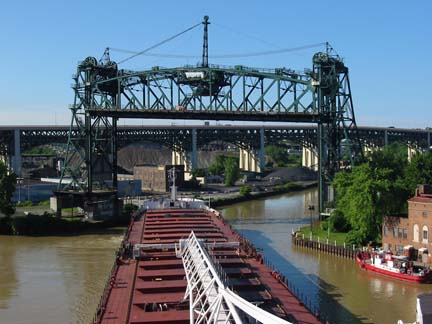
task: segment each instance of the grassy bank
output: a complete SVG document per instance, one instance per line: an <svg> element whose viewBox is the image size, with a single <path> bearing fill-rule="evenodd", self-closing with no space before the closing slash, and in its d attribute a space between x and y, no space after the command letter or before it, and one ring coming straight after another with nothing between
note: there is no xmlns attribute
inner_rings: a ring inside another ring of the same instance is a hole
<svg viewBox="0 0 432 324"><path fill-rule="evenodd" d="M316 186L316 182L306 185L295 183L290 183L292 182L286 184L277 186L274 189L270 191L256 193L244 194L239 194L235 196L227 198L216 198L211 201L211 207L218 207L225 206L236 203L254 200L263 198L282 194L287 193L299 191Z"/></svg>
<svg viewBox="0 0 432 324"><path fill-rule="evenodd" d="M321 229L320 222L314 222L312 230L312 240L317 241L323 242L327 242L327 238L329 241L329 243L334 244L336 240L337 245L343 246L347 241L347 237L348 233L334 232L329 231ZM304 235L305 238L310 238L311 234L311 230L310 225L302 227L297 231L300 235Z"/></svg>

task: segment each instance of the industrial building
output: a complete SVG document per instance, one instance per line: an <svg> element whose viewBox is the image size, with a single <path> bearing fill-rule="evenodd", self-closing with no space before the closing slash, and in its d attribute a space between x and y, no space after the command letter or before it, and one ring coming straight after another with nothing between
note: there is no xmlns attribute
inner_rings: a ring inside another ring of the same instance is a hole
<svg viewBox="0 0 432 324"><path fill-rule="evenodd" d="M415 196L408 200L408 215L393 215L384 217L382 229L382 237L383 249L391 251L395 253L408 255L413 259L425 263L432 263L432 256L431 252L432 238L428 231L432 229L432 188L428 185L421 185L416 190Z"/></svg>
<svg viewBox="0 0 432 324"><path fill-rule="evenodd" d="M152 165L138 165L134 167L133 173L135 180L141 180L141 187L142 191L163 192L167 192L169 191L171 175L170 171L175 168L176 177L175 175L176 186L180 188L184 185L184 165L158 165L160 166Z"/></svg>

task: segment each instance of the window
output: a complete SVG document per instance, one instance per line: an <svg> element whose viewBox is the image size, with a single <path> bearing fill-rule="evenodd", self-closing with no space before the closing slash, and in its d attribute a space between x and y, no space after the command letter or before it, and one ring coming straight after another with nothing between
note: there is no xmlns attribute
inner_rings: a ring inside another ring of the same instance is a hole
<svg viewBox="0 0 432 324"><path fill-rule="evenodd" d="M414 242L418 242L419 240L419 226L416 224L414 224L413 229L413 240Z"/></svg>
<svg viewBox="0 0 432 324"><path fill-rule="evenodd" d="M396 252L401 253L405 252L404 251L404 249L402 245L396 245L395 248Z"/></svg>
<svg viewBox="0 0 432 324"><path fill-rule="evenodd" d="M398 228L398 238L402 238L403 236L403 229L402 228Z"/></svg>
<svg viewBox="0 0 432 324"><path fill-rule="evenodd" d="M389 234L389 230L387 226L385 226L384 229L384 236L388 236Z"/></svg>
<svg viewBox="0 0 432 324"><path fill-rule="evenodd" d="M428 228L427 226L423 226L423 242L428 242Z"/></svg>
<svg viewBox="0 0 432 324"><path fill-rule="evenodd" d="M399 228L395 227L393 229L393 237L396 238L398 237L398 229Z"/></svg>
<svg viewBox="0 0 432 324"><path fill-rule="evenodd" d="M391 251L392 249L392 244L389 243L388 246L388 250Z"/></svg>
<svg viewBox="0 0 432 324"><path fill-rule="evenodd" d="M408 233L408 229L403 229L403 239L407 239Z"/></svg>
<svg viewBox="0 0 432 324"><path fill-rule="evenodd" d="M428 217L428 212L427 211L423 211L422 214L423 217Z"/></svg>

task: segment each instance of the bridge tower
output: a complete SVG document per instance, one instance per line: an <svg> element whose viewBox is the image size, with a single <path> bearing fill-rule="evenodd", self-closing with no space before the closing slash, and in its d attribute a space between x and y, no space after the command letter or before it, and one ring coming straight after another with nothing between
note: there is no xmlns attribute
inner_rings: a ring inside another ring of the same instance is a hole
<svg viewBox="0 0 432 324"><path fill-rule="evenodd" d="M337 171L346 166L353 165L355 158L363 154L357 131L348 72L348 69L338 55L332 55L332 50L327 44L327 51L316 53L313 57L313 66L312 83L315 87L314 96L320 118L318 124L318 161L319 183L319 211L322 212L328 203L334 200L334 194L331 185L331 183ZM348 135L348 130L351 130L351 136Z"/></svg>
<svg viewBox="0 0 432 324"><path fill-rule="evenodd" d="M318 137L320 213L332 199L331 183L335 174L340 168L352 165L357 154L361 154L360 144L357 138L356 125L347 68L339 57L334 54L328 45L326 52L316 53L313 57L313 68L304 72L295 71L287 68L263 69L251 68L240 65L232 67L212 65L208 63L208 16L203 21L168 39L161 44L199 26L204 25L203 61L200 65L171 68L154 67L149 70L135 71L117 68L117 64L111 61L108 50L99 62L93 57L89 57L79 64L74 80L75 101L71 107L72 115L71 129L68 142L68 150L58 196L74 196L91 211L96 201L104 200L115 205L117 184L117 119L122 118L143 118L197 120L280 122L294 122L318 124ZM157 46L158 44L118 62L122 63ZM73 127L79 129L77 133L72 132ZM259 157L261 165L264 159Z"/></svg>

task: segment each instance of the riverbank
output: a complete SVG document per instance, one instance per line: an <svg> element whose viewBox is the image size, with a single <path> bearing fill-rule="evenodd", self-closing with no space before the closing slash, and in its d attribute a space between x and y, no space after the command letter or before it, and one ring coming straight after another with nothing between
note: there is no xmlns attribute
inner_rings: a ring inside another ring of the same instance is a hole
<svg viewBox="0 0 432 324"><path fill-rule="evenodd" d="M315 180L310 182L290 182L284 185L277 186L272 190L267 191L263 192L253 192L249 194L245 195L237 194L236 196L221 198L215 198L210 201L211 207L219 207L226 206L237 203L251 201L287 193L296 192L311 188L316 187L317 183Z"/></svg>
<svg viewBox="0 0 432 324"><path fill-rule="evenodd" d="M38 236L50 236L73 235L93 234L98 232L105 231L110 228L127 226L130 218L122 218L106 221L92 221L77 217L69 218L60 218L56 217L51 214L46 213L42 215L35 215L31 214L24 216L9 218L4 217L0 219L0 235Z"/></svg>

